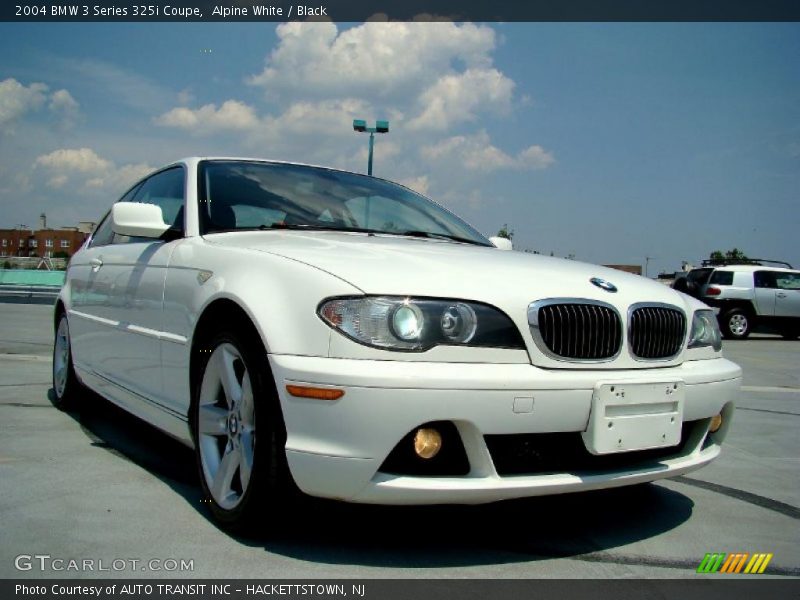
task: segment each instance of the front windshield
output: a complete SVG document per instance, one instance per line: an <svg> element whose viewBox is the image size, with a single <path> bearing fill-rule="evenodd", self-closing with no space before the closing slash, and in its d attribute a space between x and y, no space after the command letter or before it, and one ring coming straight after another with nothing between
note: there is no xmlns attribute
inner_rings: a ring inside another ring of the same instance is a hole
<svg viewBox="0 0 800 600"><path fill-rule="evenodd" d="M244 229L327 229L452 239L489 246L488 240L459 218L424 197L396 184L371 177L321 168L287 164L246 161L220 161L202 161L199 172L199 203L200 227L203 234Z"/></svg>

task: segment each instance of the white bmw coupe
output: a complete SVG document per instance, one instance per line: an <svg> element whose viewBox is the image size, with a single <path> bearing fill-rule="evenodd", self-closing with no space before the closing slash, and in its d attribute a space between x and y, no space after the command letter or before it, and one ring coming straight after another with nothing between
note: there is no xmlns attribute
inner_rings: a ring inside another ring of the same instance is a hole
<svg viewBox="0 0 800 600"><path fill-rule="evenodd" d="M713 461L728 430L741 381L741 368L723 358L716 317L706 305L648 279L588 264L511 251L508 240L488 239L449 211L404 187L385 180L332 169L251 159L191 158L166 166L137 183L114 204L82 249L73 256L55 309L54 388L58 407L79 407L85 386L194 448L204 492L215 517L230 528L246 527L262 510L294 492L355 502L395 504L471 503L635 484L685 473Z"/></svg>

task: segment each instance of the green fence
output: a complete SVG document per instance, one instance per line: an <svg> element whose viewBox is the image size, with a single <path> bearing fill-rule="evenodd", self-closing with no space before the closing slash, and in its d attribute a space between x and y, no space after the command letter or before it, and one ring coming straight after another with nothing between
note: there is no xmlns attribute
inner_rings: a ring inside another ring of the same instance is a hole
<svg viewBox="0 0 800 600"><path fill-rule="evenodd" d="M0 269L0 285L50 286L60 286L64 284L65 271L60 271L28 270L21 269Z"/></svg>

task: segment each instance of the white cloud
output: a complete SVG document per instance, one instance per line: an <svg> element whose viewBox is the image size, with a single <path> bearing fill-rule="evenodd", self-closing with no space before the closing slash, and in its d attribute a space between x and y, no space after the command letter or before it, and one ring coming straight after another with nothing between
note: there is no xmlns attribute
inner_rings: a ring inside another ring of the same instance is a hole
<svg viewBox="0 0 800 600"><path fill-rule="evenodd" d="M186 105L194 101L195 98L194 95L189 88L181 90L178 94L178 104Z"/></svg>
<svg viewBox="0 0 800 600"><path fill-rule="evenodd" d="M423 195L427 195L430 187L429 177L426 174L421 176L411 177L399 180L399 183Z"/></svg>
<svg viewBox="0 0 800 600"><path fill-rule="evenodd" d="M519 153L518 160L521 166L525 166L536 169L545 169L555 163L555 159L552 153L547 151L539 145L532 145Z"/></svg>
<svg viewBox="0 0 800 600"><path fill-rule="evenodd" d="M373 155L376 160L385 160L396 157L401 155L402 147L399 143L393 141L379 136L375 139ZM360 141L364 142L354 158L359 164L364 163L365 165L368 158L368 144L365 138Z"/></svg>
<svg viewBox="0 0 800 600"><path fill-rule="evenodd" d="M13 78L9 78L0 82L0 130L9 128L14 122L27 112L38 110L46 102L47 85L40 83L32 83L27 87Z"/></svg>
<svg viewBox="0 0 800 600"><path fill-rule="evenodd" d="M475 120L479 109L490 109L496 112L507 113L510 109L515 83L496 69L474 68L459 74L449 74L440 78L420 95L419 102L422 107L421 114L407 123L410 129L423 129L446 130L456 123Z"/></svg>
<svg viewBox="0 0 800 600"><path fill-rule="evenodd" d="M258 124L258 118L254 109L245 103L235 100L227 100L218 108L213 104L208 104L194 110L186 107L177 107L163 114L155 120L158 125L183 129L199 135L230 131L240 131L250 129Z"/></svg>
<svg viewBox="0 0 800 600"><path fill-rule="evenodd" d="M277 109L259 117L260 126L244 137L245 144L258 148L268 145L275 152L286 152L297 157L297 136L315 135L319 140L311 150L305 150L306 160L360 169L365 160L366 143L356 145L345 137L351 130L352 118L389 119L393 127L388 141L381 137L376 152L387 166L391 164L402 173L419 173L414 156L400 150L419 145L419 132L425 130L427 139L435 140L438 132L445 132L472 122L479 122L486 113L503 116L509 113L514 105L515 82L493 65L493 56L497 42L496 31L488 26L454 22L406 23L372 21L348 28L329 22L293 22L277 26L278 43L267 57L264 70L248 79L248 84L263 87L266 96ZM473 170L486 171L502 168L521 168L535 164L532 158L519 156L514 157L487 143L480 147L477 141L460 150ZM546 157L540 157L539 164L544 164ZM463 161L457 166L465 169Z"/></svg>
<svg viewBox="0 0 800 600"><path fill-rule="evenodd" d="M44 176L47 186L58 190L68 185L80 188L101 190L105 192L120 192L154 169L147 164L128 164L117 167L113 162L98 155L94 150L85 147L77 149L63 148L37 157L33 168Z"/></svg>
<svg viewBox="0 0 800 600"><path fill-rule="evenodd" d="M421 130L425 131L426 142L459 125L480 121L486 112L501 116L509 113L514 103L515 83L492 64L497 35L490 26L448 22L426 23L369 22L347 28L331 22L290 22L277 26L278 42L268 56L263 71L247 79L250 84L262 87L270 101L269 109L231 97L221 104L209 104L196 108L185 102L153 119L158 126L185 130L220 145L215 136L222 133L236 134L237 144L248 151L268 149L271 156L361 170L366 160L366 139L352 133L352 119L388 119L392 124L392 134L380 137L376 145L376 158L398 176L420 173L417 152L410 154L402 149L419 147ZM473 162L481 162L479 171L525 165L521 157L512 157L489 144L480 158L478 149L462 149Z"/></svg>
<svg viewBox="0 0 800 600"><path fill-rule="evenodd" d="M421 156L430 161L457 161L470 170L489 172L501 169L543 169L552 165L555 161L552 153L545 150L540 146L531 146L521 151L515 156L510 155L492 144L488 134L484 130L474 135L453 136L431 145L421 148Z"/></svg>
<svg viewBox="0 0 800 600"><path fill-rule="evenodd" d="M150 173L154 171L155 168L145 163L131 163L114 168L105 178L100 186L116 191L123 192L130 186Z"/></svg>
<svg viewBox="0 0 800 600"><path fill-rule="evenodd" d="M110 168L111 162L98 156L94 151L88 148L82 148L78 149L62 149L56 150L48 154L39 156L35 162L35 166L41 166L56 171L62 170L81 173L92 173L104 171Z"/></svg>
<svg viewBox="0 0 800 600"><path fill-rule="evenodd" d="M371 113L372 109L368 103L361 100L349 98L324 100L317 102L301 101L292 103L281 115L266 118L263 125L267 130L279 134L289 134L340 135L344 132L352 131L352 122L354 118L358 118L367 113Z"/></svg>
<svg viewBox="0 0 800 600"><path fill-rule="evenodd" d="M489 27L469 23L457 24L451 22L429 23L368 22L342 31L332 22L293 22L279 25L277 29L279 43L267 59L264 70L248 80L251 84L264 87L267 94L276 95L286 91L298 91L308 95L359 96L372 95L378 97L405 95L415 96L444 74L463 64L467 68L487 68L491 66L491 54L495 46L495 31Z"/></svg>
<svg viewBox="0 0 800 600"><path fill-rule="evenodd" d="M259 89L237 94L235 86L207 88L232 90L225 95L194 99L192 88L168 87L131 71L97 60L58 59L54 63L73 79L81 100L100 94L131 118L137 118L125 107L139 108L153 124L148 133L130 132L140 143L137 150L126 146L125 155L114 150L115 131L81 131L81 143L65 148L51 125L57 116L63 123L75 120L83 109L68 90L49 91L45 84L15 85L34 93L33 108L14 109L12 121L32 109L49 118L49 132L26 117L48 142L36 144L21 158L37 192L59 204L66 192L79 191L88 202L108 202L128 184L152 170L146 163L119 163L124 156L161 157L189 154L249 154L366 171L367 136L352 132L352 119L390 119L391 134L376 137L375 174L399 180L418 192L440 196L451 191L479 202L480 178L499 170L546 168L555 161L551 152L537 145L511 151L498 141L493 144L484 129L486 115L503 116L519 105L519 86L493 62L499 36L491 26L455 23L405 23L371 22L353 26L322 22L292 23L277 26L278 39L266 58L264 69L247 80ZM159 144L155 154L144 152L141 145ZM252 92L262 90L269 103L257 96L254 101Z"/></svg>
<svg viewBox="0 0 800 600"><path fill-rule="evenodd" d="M78 118L80 113L79 104L66 89L60 89L51 95L49 105L49 109L61 118L61 122L62 126L67 127L74 125Z"/></svg>
<svg viewBox="0 0 800 600"><path fill-rule="evenodd" d="M148 113L154 110L163 110L175 101L180 95L140 74L98 59L78 59L54 57L51 62L57 68L76 80L75 86L79 85L86 91L103 98L111 105L117 104Z"/></svg>
<svg viewBox="0 0 800 600"><path fill-rule="evenodd" d="M371 105L361 100L344 98L319 101L299 101L292 103L278 114L258 115L254 107L236 100L227 100L218 108L212 103L196 109L181 107L175 108L156 118L155 123L161 126L182 129L205 137L223 132L243 132L250 144L257 145L265 141L276 142L289 139L293 136L340 136L344 132L352 131L352 119L372 112Z"/></svg>
<svg viewBox="0 0 800 600"><path fill-rule="evenodd" d="M263 117L258 128L249 133L244 142L246 146L263 154L263 149L268 148L268 156L282 159L333 166L341 168L362 169L366 162L366 154L361 158L361 151L366 148L367 142L366 136L355 134L352 129L352 120L374 114L370 104L361 100L345 98L319 101L300 101L292 103L281 113Z"/></svg>
<svg viewBox="0 0 800 600"><path fill-rule="evenodd" d="M10 78L0 82L0 131L11 131L14 123L25 115L39 110L47 103L48 108L59 120L59 126L63 128L72 127L80 116L79 104L66 89L61 89L51 94L48 93L49 87L43 83L32 83L26 87L15 79Z"/></svg>

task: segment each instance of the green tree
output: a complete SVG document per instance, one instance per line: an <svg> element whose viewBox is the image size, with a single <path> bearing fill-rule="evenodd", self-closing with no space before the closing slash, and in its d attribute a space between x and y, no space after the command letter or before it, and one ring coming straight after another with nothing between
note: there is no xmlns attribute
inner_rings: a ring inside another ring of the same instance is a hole
<svg viewBox="0 0 800 600"><path fill-rule="evenodd" d="M709 258L713 261L721 261L723 260L731 262L736 262L744 264L751 262L751 258L750 260L741 249L735 248L724 252L718 250L712 251Z"/></svg>
<svg viewBox="0 0 800 600"><path fill-rule="evenodd" d="M502 228L498 231L497 236L498 237L504 238L509 240L513 240L514 233L513 229L509 230L508 225L504 224Z"/></svg>

